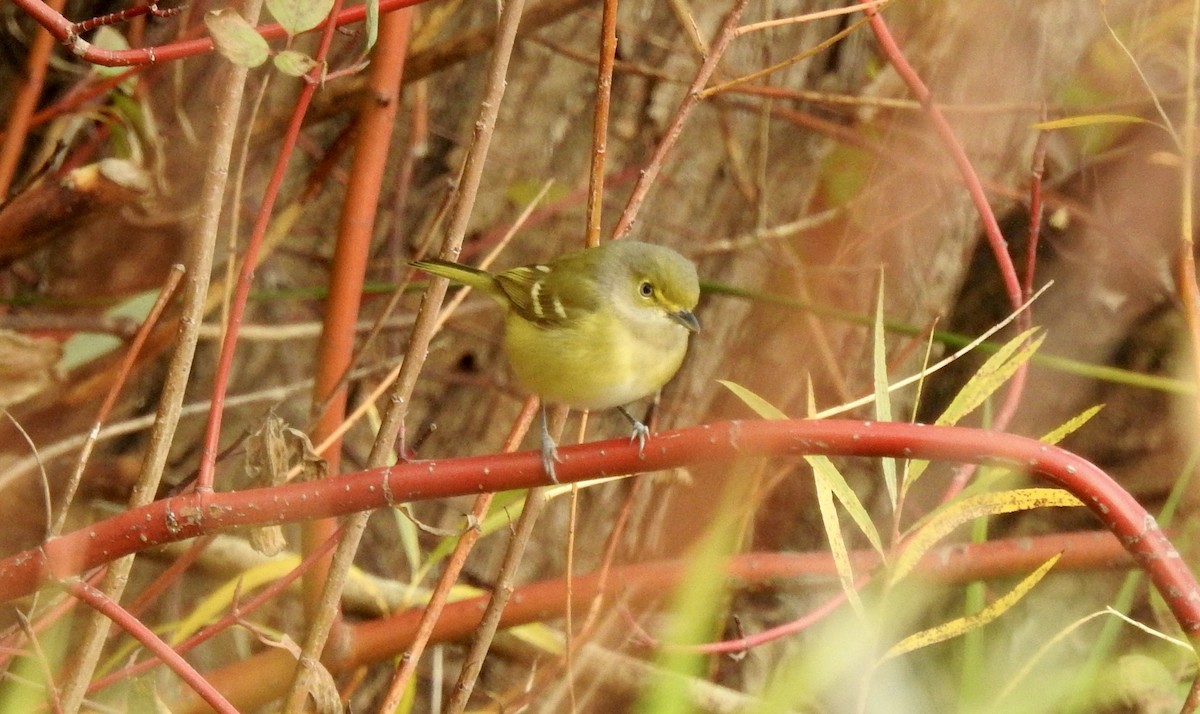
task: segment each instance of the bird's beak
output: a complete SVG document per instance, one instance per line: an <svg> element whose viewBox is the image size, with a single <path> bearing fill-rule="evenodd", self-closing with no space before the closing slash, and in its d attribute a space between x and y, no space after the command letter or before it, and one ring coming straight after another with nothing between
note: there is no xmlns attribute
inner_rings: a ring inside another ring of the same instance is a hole
<svg viewBox="0 0 1200 714"><path fill-rule="evenodd" d="M669 317L684 327L691 332L699 332L701 328L697 319L691 311L687 310L681 310L668 313Z"/></svg>

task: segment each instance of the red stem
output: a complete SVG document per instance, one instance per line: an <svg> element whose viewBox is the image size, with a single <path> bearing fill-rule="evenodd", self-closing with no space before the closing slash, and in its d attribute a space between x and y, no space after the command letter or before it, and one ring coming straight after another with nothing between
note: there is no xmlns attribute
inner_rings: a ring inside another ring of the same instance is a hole
<svg viewBox="0 0 1200 714"><path fill-rule="evenodd" d="M1015 268L1008 253L1006 243L982 185L962 146L945 116L934 102L932 93L909 63L891 33L881 14L873 6L864 9L876 38L889 62L921 103L939 136L949 149L949 154L960 172L969 194L982 220L986 235L1000 269L1011 306L1015 311L1022 303L1020 285Z"/></svg>
<svg viewBox="0 0 1200 714"><path fill-rule="evenodd" d="M342 534L341 528L325 542L311 552L293 570L272 582L246 601L237 603L221 618L198 631L174 647L175 651L181 654L190 650L219 634L226 632L229 628L271 601L331 551ZM88 694L92 694L112 685L146 673L162 663L155 658L129 665L95 680L88 686Z"/></svg>
<svg viewBox="0 0 1200 714"><path fill-rule="evenodd" d="M0 148L0 200L7 197L32 123L31 119L43 90L54 39L45 32L37 31L34 35L30 48L23 81L14 94L6 128ZM47 6L48 11L56 12L65 5L65 0L54 0L53 7Z"/></svg>
<svg viewBox="0 0 1200 714"><path fill-rule="evenodd" d="M952 583L1011 576L1014 572L1032 569L1057 553L1064 553L1057 569L1092 569L1114 566L1122 559L1114 554L1112 535L1104 532L1089 531L971 544L957 544L934 548L922 558L916 572L930 581ZM661 597L661 593L675 586L687 571L687 561L673 560L633 564L574 576L569 586L573 598L586 599L608 594L639 601ZM734 580L755 583L827 576L831 585L838 571L828 551L797 553L748 553L729 558L724 565L724 575ZM351 651L345 659L328 662L335 671L358 667L398 654L412 638L419 607L395 613L392 617L354 625ZM500 625L508 627L559 618L564 611L568 588L560 577L519 586L505 611ZM479 622L487 595L448 604L433 633L437 642L454 641L470 635ZM796 632L833 611L822 604L799 619L749 636L738 643L752 646ZM877 567L880 560L874 551L864 550L850 552L853 568L859 573ZM708 650L737 651L745 647L709 645Z"/></svg>
<svg viewBox="0 0 1200 714"><path fill-rule="evenodd" d="M232 368L233 356L259 255L293 150L298 140L304 117L320 82L321 65L329 50L335 28L326 23L315 57L318 64L305 79L293 110L242 258L242 264L230 306L225 335L222 343L215 374L212 400L202 446L199 468L195 489L199 492L211 491L215 472L215 464L219 449L219 438L229 374ZM333 14L340 6L340 0L335 0Z"/></svg>
<svg viewBox="0 0 1200 714"><path fill-rule="evenodd" d="M103 593L86 582L75 580L63 584L73 595L106 616L134 637L179 675L185 682L211 706L216 710L228 714L237 714L237 710L202 676L188 663L149 628L110 599Z"/></svg>
<svg viewBox="0 0 1200 714"><path fill-rule="evenodd" d="M182 41L155 47L120 50L102 50L79 38L80 24L71 22L40 0L13 0L13 4L23 10L80 58L92 63L104 66L126 66L151 64L204 54L213 50L213 41L208 37L192 40ZM334 28L362 21L366 15L366 3L338 11L333 22ZM378 9L380 14L422 3L427 0L379 0ZM267 40L287 37L287 31L280 24L269 24L254 28ZM327 20L313 30L321 30L330 24Z"/></svg>
<svg viewBox="0 0 1200 714"><path fill-rule="evenodd" d="M657 434L648 443L643 459L625 438L560 448L559 482L574 482L601 476L654 471L741 458L807 454L879 456L1006 464L1026 471L1073 492L1120 540L1162 595L1186 634L1200 633L1200 586L1151 515L1128 493L1099 468L1071 452L1024 437L978 429L845 420L725 421ZM317 481L228 493L198 493L182 495L134 509L0 561L0 601L31 593L48 577L64 577L162 543L190 538L232 526L287 522L346 514L406 502L547 485L538 452L402 463Z"/></svg>

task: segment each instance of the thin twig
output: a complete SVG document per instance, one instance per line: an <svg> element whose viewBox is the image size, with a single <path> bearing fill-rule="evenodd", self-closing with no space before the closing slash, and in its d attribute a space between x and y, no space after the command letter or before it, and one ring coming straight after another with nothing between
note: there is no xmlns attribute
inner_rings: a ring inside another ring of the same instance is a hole
<svg viewBox="0 0 1200 714"><path fill-rule="evenodd" d="M288 165L299 137L302 122L318 86L324 59L328 54L335 28L332 23L327 23L314 57L317 63L309 80L302 84L280 147L242 257L242 264L230 309L226 335L221 347L213 380L212 406L201 446L199 469L195 489L200 493L211 492L215 473L215 460L219 450L220 429L223 418L225 398L240 326L249 296L252 280L271 220L275 203L280 193ZM330 15L335 15L341 6L340 0L335 1Z"/></svg>
<svg viewBox="0 0 1200 714"><path fill-rule="evenodd" d="M629 233L643 202L662 168L667 156L676 143L689 116L700 100L699 93L707 83L733 38L739 20L749 0L735 0L732 8L727 15L718 31L710 52L697 72L696 76L676 111L653 155L639 178L613 231L613 239L620 239Z"/></svg>
<svg viewBox="0 0 1200 714"><path fill-rule="evenodd" d="M1200 39L1200 0L1193 0L1188 36L1187 61L1185 77L1186 91L1184 106L1185 114L1182 131L1181 193L1180 242L1178 257L1177 281L1191 343L1192 369L1193 379L1200 377L1200 288L1197 284L1194 229L1195 171L1197 146L1196 123L1199 113L1196 83L1199 70L1196 44Z"/></svg>
<svg viewBox="0 0 1200 714"><path fill-rule="evenodd" d="M413 17L411 8L384 15L368 78L372 99L360 112L351 181L342 204L330 289L324 316L325 329L316 355L319 367L314 386L314 403L325 403L313 433L322 436L334 430L345 414L347 391L339 386L350 366L354 347L354 327L361 300L367 260L395 121ZM332 558L324 558L304 576L303 587L307 629L295 673L283 707L283 712L301 712L305 707L312 666L318 661L333 627L340 622L341 592L369 513L354 514L344 525L339 545ZM309 544L320 543L339 529L334 519L319 519L304 525L304 542ZM340 471L340 444L336 444L325 456L333 473ZM341 3L336 3L329 17L335 17Z"/></svg>
<svg viewBox="0 0 1200 714"><path fill-rule="evenodd" d="M501 616L513 592L517 571L533 533L533 529L546 505L547 499L546 486L529 490L516 529L505 552L497 580L494 584L488 604L480 623L473 633L472 640L446 710L450 714L460 714L465 710L486 656L499 626Z"/></svg>
<svg viewBox="0 0 1200 714"><path fill-rule="evenodd" d="M176 645L175 650L182 654L226 631L235 624L274 600L332 550L341 534L340 530L331 535L329 539L315 548L289 572L273 580L260 591L244 601L238 603L220 618L204 627ZM156 659L150 659L127 666L97 679L88 687L88 693L93 694L119 682L126 682L151 670L164 663Z"/></svg>
<svg viewBox="0 0 1200 714"><path fill-rule="evenodd" d="M86 603L107 620L118 624L168 666L214 709L225 714L237 714L237 709L187 662L148 627L132 616L104 593L83 581L75 580L64 583L64 587L76 597Z"/></svg>
<svg viewBox="0 0 1200 714"><path fill-rule="evenodd" d="M103 66L150 65L210 53L214 48L214 42L208 37L180 41L158 46L121 50L104 50L80 37L80 24L72 22L41 0L13 0L13 4L22 10L64 44L73 55L88 62ZM363 21L367 14L366 5L355 5L341 11L330 21L323 21L316 29L336 28ZM260 35L268 40L287 38L288 30L277 22L254 28ZM375 9L382 14L425 2L425 0L380 0Z"/></svg>
<svg viewBox="0 0 1200 714"><path fill-rule="evenodd" d="M788 17L748 24L737 28L736 35L740 36L754 32L794 24L807 22L850 14L861 11L862 5L855 7L842 7L819 11ZM867 0L863 3L878 9L892 0Z"/></svg>
<svg viewBox="0 0 1200 714"><path fill-rule="evenodd" d="M54 669L50 664L49 660L38 638L25 614L18 610L14 613L18 626L29 643L32 654L32 658L36 660L41 672L42 678L51 710L56 714L63 714L61 698L57 689L54 684Z"/></svg>
<svg viewBox="0 0 1200 714"><path fill-rule="evenodd" d="M593 141L590 168L590 189L587 206L587 222L585 245L589 247L599 246L601 229L607 144L607 134L617 41L617 0L605 0L603 9L596 88L596 98L593 121Z"/></svg>
<svg viewBox="0 0 1200 714"><path fill-rule="evenodd" d="M468 227L507 83L507 71L525 0L510 0L503 6L498 23L495 46L471 146L464 161L458 194L452 209L441 256L452 260L458 255ZM378 466L388 463L407 412L407 407L433 336L432 330L447 288L446 279L434 279L425 293L393 392L368 460L369 465ZM348 520L345 534L331 565L329 577L330 586L325 589L319 611L323 620L340 599L340 583L348 572L366 524L366 513L360 513ZM295 711L301 704L302 688L293 685L284 711ZM311 624L309 642L315 641L324 622Z"/></svg>
<svg viewBox="0 0 1200 714"><path fill-rule="evenodd" d="M431 638L435 628L448 601L452 587L456 584L469 554L482 534L480 525L487 516L494 494L486 493L476 498L468 518L473 526L459 538L454 550L444 563L442 572L428 603L424 609L411 644L401 659L401 665L392 679L387 695L379 711L393 711L408 687L424 650ZM538 411L538 401L530 397L526 402L502 448L505 453L512 453L517 449Z"/></svg>
<svg viewBox="0 0 1200 714"><path fill-rule="evenodd" d="M58 514L51 525L49 534L52 538L61 532L90 455L101 429L115 403L116 399L132 370L151 331L157 324L167 305L174 295L184 274L184 267L180 264L174 264L150 311L128 349L103 401L78 457L75 468L66 486Z"/></svg>
<svg viewBox="0 0 1200 714"><path fill-rule="evenodd" d="M765 68L702 90L699 94L700 98L705 99L720 93L741 88L746 83L768 76L824 51L851 34L867 23L868 19L864 18L852 23L843 29L824 39L816 45L801 52L789 58Z"/></svg>
<svg viewBox="0 0 1200 714"><path fill-rule="evenodd" d="M187 264L190 275L185 284L181 326L160 399L155 425L136 485L130 498L130 507L138 507L153 500L162 476L178 422L198 339L198 328L203 319L227 177L227 169L236 132L247 71L244 67L228 65L222 86L223 90L215 110L211 148L202 186L196 230L191 239L190 255ZM67 712L77 711L82 702L87 683L93 673L108 633L109 619L94 612L88 623L85 635L76 651L77 657L64 686L64 706ZM101 590L111 602L120 602L134 558L128 557L110 564ZM242 15L252 22L257 19L262 0L247 0Z"/></svg>
<svg viewBox="0 0 1200 714"><path fill-rule="evenodd" d="M892 34L882 15L866 0L862 0L862 5L878 42L889 62L921 103L959 171L974 205L980 216L990 247L999 267L1011 308L1016 309L1022 303L1020 283L1008 252L1006 243L981 182L955 133L938 105L934 103L932 93L908 61Z"/></svg>
<svg viewBox="0 0 1200 714"><path fill-rule="evenodd" d="M1026 249L1027 255L1022 297L1027 301L1032 297L1037 253L1039 247L1043 215L1043 183L1047 142L1047 132L1040 132L1034 148L1031 170L1029 236ZM1027 326L1032 319L1020 323Z"/></svg>
<svg viewBox="0 0 1200 714"><path fill-rule="evenodd" d="M0 150L0 201L8 196L26 142L38 101L43 92L47 70L50 65L54 39L49 32L40 29L35 32L29 49L24 78L14 96L8 114L7 124ZM67 0L50 0L48 7L54 12L61 12Z"/></svg>

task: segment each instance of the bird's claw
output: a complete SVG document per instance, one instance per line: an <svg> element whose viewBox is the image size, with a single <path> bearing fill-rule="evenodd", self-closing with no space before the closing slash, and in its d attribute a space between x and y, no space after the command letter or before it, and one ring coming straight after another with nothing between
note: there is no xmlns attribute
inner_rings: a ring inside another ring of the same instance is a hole
<svg viewBox="0 0 1200 714"><path fill-rule="evenodd" d="M633 430L630 438L630 442L637 441L638 445L638 454L640 459L644 459L644 450L645 444L650 434L649 428L644 424L635 420L633 423Z"/></svg>
<svg viewBox="0 0 1200 714"><path fill-rule="evenodd" d="M556 445L550 435L544 419L543 420L541 439L541 458L543 467L546 474L552 483L559 483L557 477L554 464L561 461L557 453Z"/></svg>

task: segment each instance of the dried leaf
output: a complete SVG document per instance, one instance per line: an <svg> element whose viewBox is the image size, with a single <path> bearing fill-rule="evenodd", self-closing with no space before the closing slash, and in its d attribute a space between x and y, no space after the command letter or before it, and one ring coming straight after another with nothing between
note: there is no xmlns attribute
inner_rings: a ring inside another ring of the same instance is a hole
<svg viewBox="0 0 1200 714"><path fill-rule="evenodd" d="M316 452L309 438L305 433L290 426L275 414L270 412L265 418L261 427L246 438L245 474L252 487L267 487L282 484L293 467L300 466L299 479L308 481L324 477L327 471L327 463Z"/></svg>
<svg viewBox="0 0 1200 714"><path fill-rule="evenodd" d="M1036 123L1032 125L1032 129L1044 131L1085 126L1121 124L1141 124L1152 123L1144 118L1134 115L1112 114L1091 114L1063 118Z"/></svg>
<svg viewBox="0 0 1200 714"><path fill-rule="evenodd" d="M246 438L244 472L250 487L268 487L286 483L288 475L294 466L299 466L299 479L308 481L323 477L327 470L327 462L316 453L307 435L289 426L274 413L269 413L260 428ZM255 550L265 555L276 555L286 547L286 541L281 528L277 525L249 528L249 540Z"/></svg>
<svg viewBox="0 0 1200 714"><path fill-rule="evenodd" d="M62 355L61 344L54 339L33 337L7 330L0 330L0 407L10 407L37 394L54 383L58 376L55 367Z"/></svg>

